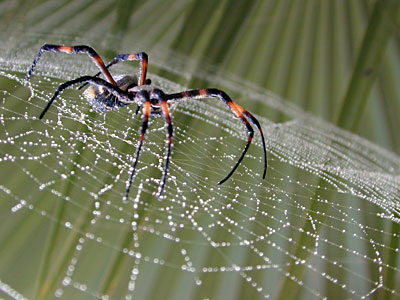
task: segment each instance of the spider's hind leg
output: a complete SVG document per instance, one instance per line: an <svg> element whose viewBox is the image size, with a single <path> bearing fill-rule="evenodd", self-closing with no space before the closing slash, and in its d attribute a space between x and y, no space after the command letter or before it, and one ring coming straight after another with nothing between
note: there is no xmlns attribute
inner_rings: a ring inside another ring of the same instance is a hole
<svg viewBox="0 0 400 300"><path fill-rule="evenodd" d="M117 87L108 82L103 79L90 76L84 76L73 80L65 82L58 87L53 96L49 101L47 105L40 115L38 119L42 119L52 104L62 91L74 85L87 82L92 83L96 85L104 87L106 89L115 96L119 97L121 102L129 103L133 102L127 95L126 93Z"/></svg>

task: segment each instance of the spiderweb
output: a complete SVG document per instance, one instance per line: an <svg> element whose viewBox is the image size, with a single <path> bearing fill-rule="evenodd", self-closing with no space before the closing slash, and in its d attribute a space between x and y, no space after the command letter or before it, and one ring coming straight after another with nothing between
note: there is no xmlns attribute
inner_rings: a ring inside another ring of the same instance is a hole
<svg viewBox="0 0 400 300"><path fill-rule="evenodd" d="M173 151L163 201L158 201L156 195L164 167L165 131L163 118L152 117L129 200L123 199L139 135L141 113L135 115L135 105L102 115L94 113L76 89L66 90L50 109L44 120L38 120L38 116L59 84L71 78L97 72L87 57L50 54L44 55L29 83L23 82L24 74L40 46L39 43L18 52L3 52L1 60L0 135L1 254L0 263L0 293L11 299L39 298L38 285L51 290L56 299L184 299L281 298L297 292L297 299L363 299L387 293L399 297L400 291L398 283L400 159L392 153L309 115L266 91L231 78L222 78L218 84L238 102L256 115L264 131L267 143L269 167L266 180L261 179L263 162L260 136L256 135L248 154L232 178L222 185L216 185L229 171L238 158L247 140L247 131L223 104L214 99L185 101L171 107L174 128ZM153 84L169 92L183 91L187 88L149 71ZM167 65L158 61L156 50L154 59L149 63L177 77L180 66L171 59ZM131 63L114 68L113 74L138 72ZM207 69L195 75L203 79L210 74Z"/></svg>

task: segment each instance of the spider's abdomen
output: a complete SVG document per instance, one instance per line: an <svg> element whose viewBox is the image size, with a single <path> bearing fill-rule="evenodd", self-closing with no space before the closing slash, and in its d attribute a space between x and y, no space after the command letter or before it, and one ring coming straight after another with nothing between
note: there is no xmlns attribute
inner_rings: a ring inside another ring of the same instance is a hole
<svg viewBox="0 0 400 300"><path fill-rule="evenodd" d="M98 113L105 113L109 111L116 110L129 104L119 101L118 97L112 94L106 89L100 86L92 85L84 91L83 96L87 99L88 103L92 106L93 110ZM127 89L137 85L137 79L135 76L125 75L115 75L114 78L119 87L123 90L127 90Z"/></svg>

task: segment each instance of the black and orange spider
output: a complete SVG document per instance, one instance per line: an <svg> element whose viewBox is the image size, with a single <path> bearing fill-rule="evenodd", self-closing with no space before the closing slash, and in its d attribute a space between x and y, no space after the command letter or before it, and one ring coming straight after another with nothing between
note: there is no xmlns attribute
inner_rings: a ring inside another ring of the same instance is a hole
<svg viewBox="0 0 400 300"><path fill-rule="evenodd" d="M93 76L84 76L65 82L59 86L38 119L42 119L54 101L62 91L76 84L93 84L82 93L96 112L103 113L118 109L129 104L134 103L138 105L136 112L143 106L143 118L140 139L129 180L125 197L128 198L146 131L148 127L148 121L151 113L160 114L164 116L166 124L167 138L166 144L167 150L161 185L160 184L157 197L161 198L166 182L171 151L173 129L169 109L169 102L191 99L201 99L213 97L217 97L227 105L235 116L239 118L246 127L249 134L247 143L237 162L227 176L217 183L221 184L231 177L243 159L253 138L254 132L246 117L258 128L262 141L264 156L264 169L262 177L265 178L267 167L267 158L265 142L261 126L255 117L239 105L232 101L226 93L220 90L212 88L199 89L170 94L166 94L161 90L151 85L151 80L146 79L148 60L147 54L143 52L132 54L122 54L117 56L106 66L101 58L93 48L84 45L76 46L68 46L45 44L40 49L26 75L28 81L42 53L48 51L69 53L87 53L101 71ZM108 68L120 61L140 60L140 70L139 83L135 76L127 75L118 75L112 76ZM106 80L98 77L101 73L105 76Z"/></svg>

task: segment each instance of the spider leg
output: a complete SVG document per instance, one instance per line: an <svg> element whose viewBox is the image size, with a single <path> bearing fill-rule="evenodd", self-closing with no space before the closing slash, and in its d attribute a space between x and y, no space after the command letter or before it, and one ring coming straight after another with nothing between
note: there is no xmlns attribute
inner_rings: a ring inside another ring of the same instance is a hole
<svg viewBox="0 0 400 300"><path fill-rule="evenodd" d="M105 88L120 99L121 102L130 103L134 102L127 95L124 91L108 82L103 79L90 76L84 76L73 80L68 81L60 85L55 92L53 96L49 101L47 105L40 115L38 119L42 119L54 101L59 95L62 91L76 84L80 84L85 82L89 82Z"/></svg>
<svg viewBox="0 0 400 300"><path fill-rule="evenodd" d="M169 165L171 153L172 142L173 128L169 110L168 104L164 94L162 94L162 99L160 96L159 101L161 108L165 119L166 125L167 137L166 148L167 146L166 155L164 169L161 186L160 186L158 194L158 198L161 198L165 185L168 172Z"/></svg>
<svg viewBox="0 0 400 300"><path fill-rule="evenodd" d="M56 45L47 44L43 45L34 59L30 69L28 71L26 76L26 80L29 80L30 76L33 72L38 61L42 54L49 51L54 52L62 52L70 54L75 53L85 53L91 57L93 61L100 70L111 84L117 86L115 81L105 65L103 61L93 48L85 45L73 46L68 46Z"/></svg>
<svg viewBox="0 0 400 300"><path fill-rule="evenodd" d="M247 111L242 107L236 103L234 103L238 109L240 111L247 116L250 120L258 129L261 136L262 144L263 148L264 160L264 164L263 179L265 179L266 174L268 166L267 163L267 153L266 148L265 141L262 129L258 121L251 113Z"/></svg>
<svg viewBox="0 0 400 300"><path fill-rule="evenodd" d="M146 83L146 79L148 64L148 55L144 52L138 52L140 53L132 54L121 54L115 57L106 67L107 69L112 66L122 61L128 61L139 60L140 62L140 79L139 84L141 85L145 85ZM98 72L98 73L93 76L95 77L99 76L102 72ZM87 85L83 84L83 85L78 88L80 89Z"/></svg>
<svg viewBox="0 0 400 300"><path fill-rule="evenodd" d="M243 159L250 145L253 138L254 133L253 129L244 115L246 115L250 120L258 129L262 139L263 148L264 152L264 166L263 177L264 179L266 174L267 168L267 157L266 150L265 141L261 127L257 119L251 114L244 109L239 105L232 101L228 95L224 92L220 90L216 89L202 89L186 91L178 93L170 94L166 95L168 101L175 101L191 99L202 99L212 97L216 97L223 101L230 109L234 115L241 119L242 122L246 127L249 134L247 143L242 153L237 162L225 178L218 182L219 185L223 183L230 178L235 171L238 167Z"/></svg>
<svg viewBox="0 0 400 300"><path fill-rule="evenodd" d="M135 115L137 115L141 107L140 105L137 105L135 112Z"/></svg>
<svg viewBox="0 0 400 300"><path fill-rule="evenodd" d="M144 91L145 92L140 92L140 94L138 93L137 97L141 97L144 98L143 111L143 118L139 143L132 168L125 196L125 200L129 199L128 198L131 187L136 170L136 167L139 160L141 150L145 136L148 127L148 123L151 107L151 105L148 93Z"/></svg>

